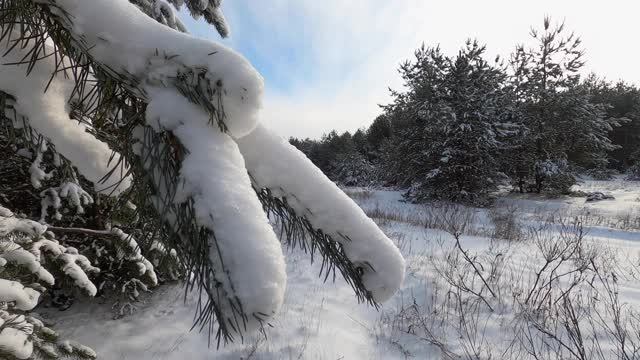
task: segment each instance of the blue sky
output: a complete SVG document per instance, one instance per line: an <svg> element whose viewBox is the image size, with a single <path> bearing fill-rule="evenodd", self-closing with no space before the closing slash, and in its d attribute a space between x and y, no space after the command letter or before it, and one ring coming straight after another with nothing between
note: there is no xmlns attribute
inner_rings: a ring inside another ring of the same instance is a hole
<svg viewBox="0 0 640 360"><path fill-rule="evenodd" d="M475 38L488 45L488 56L508 56L516 44L528 41L528 32L531 25L540 26L546 14L559 21L565 20L567 28L582 36L587 53L588 69L613 80L622 78L640 85L640 53L636 38L640 33L640 23L636 18L640 7L635 1L623 0L598 1L594 0L540 0L536 1L506 0L461 0L453 1L431 0L225 0L223 10L231 28L231 37L223 42L247 57L265 78L266 92L263 121L283 136L317 137L332 129L353 131L359 127L368 126L380 111L377 104L389 102L388 87L401 88L401 82L396 70L400 62L411 57L414 50L423 42L429 45L440 45L448 54L455 54L467 38ZM214 29L203 22L191 20L188 16L181 16L193 35L221 41Z"/></svg>

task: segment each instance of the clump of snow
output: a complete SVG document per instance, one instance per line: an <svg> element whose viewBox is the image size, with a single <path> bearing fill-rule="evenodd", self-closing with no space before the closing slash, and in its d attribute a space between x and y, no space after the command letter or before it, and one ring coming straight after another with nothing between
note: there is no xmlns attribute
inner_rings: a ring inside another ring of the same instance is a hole
<svg viewBox="0 0 640 360"><path fill-rule="evenodd" d="M32 159L33 155L33 154L30 149L25 148L21 148L16 151L16 154L23 157L28 159Z"/></svg>
<svg viewBox="0 0 640 360"><path fill-rule="evenodd" d="M273 133L260 124L251 134L237 140L242 154L246 162L247 169L258 186L271 189L275 195L286 197L287 201L298 213L307 217L312 225L330 235L342 245L348 258L363 270L363 284L371 293L376 301L382 302L390 298L400 287L404 278L405 262L398 249L378 227L351 199L330 180L303 154L283 139Z"/></svg>
<svg viewBox="0 0 640 360"><path fill-rule="evenodd" d="M183 161L178 183L182 184L174 201L180 203L192 196L198 224L214 232L216 238L209 243L213 265L224 262L225 269L216 269L230 278L222 283L225 293L239 298L246 314L263 314L271 318L279 309L283 300L286 282L285 264L279 241L269 223L260 203L251 187L251 183L238 147L231 137L208 123L208 117L206 113L173 90L165 89L155 89L149 92L151 99L147 109L147 122L172 131L181 140L188 152ZM248 323L248 328L255 327L258 323Z"/></svg>
<svg viewBox="0 0 640 360"><path fill-rule="evenodd" d="M21 233L30 237L39 237L46 231L47 227L37 222L26 219L17 218L11 211L4 207L0 206L0 237L5 237L12 233L16 232Z"/></svg>
<svg viewBox="0 0 640 360"><path fill-rule="evenodd" d="M88 205L93 203L93 199L90 194L85 191L76 181L68 181L63 183L58 187L53 187L45 190L40 193L41 199L41 217L40 222L45 224L48 213L48 208L54 208L54 218L59 220L63 217L59 210L62 206L61 198L66 198L70 204L70 205L75 206L77 214L84 214L84 206Z"/></svg>
<svg viewBox="0 0 640 360"><path fill-rule="evenodd" d="M49 85L55 66L56 56L39 59L27 77L26 75L30 65L23 60L29 57L30 46L16 46L7 40L15 36L7 36L0 44L3 55L0 67L0 90L8 93L16 98L16 112L28 118L28 124L39 133L43 135L53 143L58 151L71 161L86 178L94 183L96 190L109 194L118 194L130 185L131 178L120 179L123 174L117 171L108 179L101 183L104 177L118 161L119 155L111 159L112 152L106 144L98 140L86 130L86 126L69 117L69 101L75 85L73 77L60 73L56 74ZM35 187L45 174L40 173L39 158L37 157L31 170ZM49 83L47 93L42 93ZM23 120L15 119L16 123ZM50 48L49 53L54 53Z"/></svg>
<svg viewBox="0 0 640 360"><path fill-rule="evenodd" d="M97 358L97 355L95 351L87 346L66 340L61 343L60 346L65 352L68 355L81 355L84 357L93 358Z"/></svg>
<svg viewBox="0 0 640 360"><path fill-rule="evenodd" d="M44 253L53 257L56 261L62 263L61 268L62 272L72 279L75 285L82 289L90 296L95 296L97 292L97 288L89 278L86 272L99 272L100 269L91 265L90 261L84 256L78 253L77 249L70 247L65 247L59 244L56 240L51 240L42 238L32 244L30 251L34 254L36 259L40 262Z"/></svg>
<svg viewBox="0 0 640 360"><path fill-rule="evenodd" d="M0 351L8 353L19 359L27 359L31 357L33 350L33 344L30 337L33 333L33 326L26 321L26 317L22 315L11 314L0 309L0 338ZM0 284L2 284L3 279L0 279Z"/></svg>
<svg viewBox="0 0 640 360"><path fill-rule="evenodd" d="M125 258L128 260L135 261L139 270L139 275L146 275L150 281L152 286L158 286L158 279L152 263L144 257L138 244L134 237L117 228L112 228L112 233L118 237L125 245L126 250L118 250L124 254L119 254L119 258Z"/></svg>
<svg viewBox="0 0 640 360"><path fill-rule="evenodd" d="M27 269L31 273L36 275L39 280L50 286L54 284L55 281L53 275L42 266L39 260L34 255L17 244L8 241L0 243L0 258L3 262L0 267L0 269L8 264L20 265Z"/></svg>
<svg viewBox="0 0 640 360"><path fill-rule="evenodd" d="M36 156L31 165L29 170L31 177L31 183L34 188L38 189L42 186L41 181L51 179L53 172L46 173L41 167L41 165L43 158L43 153L47 151L47 147L45 142L43 141L40 145L36 153Z"/></svg>
<svg viewBox="0 0 640 360"><path fill-rule="evenodd" d="M33 289L25 287L19 282L4 279L0 279L0 303L12 304L10 306L23 311L28 311L33 309L38 304L38 300L40 296L39 292Z"/></svg>
<svg viewBox="0 0 640 360"><path fill-rule="evenodd" d="M191 86L198 86L211 96L210 100L216 109L221 105L224 110L224 120L230 133L236 137L247 135L258 123L258 110L262 107L263 79L245 58L234 51L220 44L176 31L157 22L142 12L127 0L92 1L84 0L47 0L56 6L51 7L52 11L64 10L68 14L72 24L67 24L75 37L85 43L89 53L99 62L122 74L129 74L144 88L175 84L176 78L180 78ZM220 104L217 103L220 94Z"/></svg>

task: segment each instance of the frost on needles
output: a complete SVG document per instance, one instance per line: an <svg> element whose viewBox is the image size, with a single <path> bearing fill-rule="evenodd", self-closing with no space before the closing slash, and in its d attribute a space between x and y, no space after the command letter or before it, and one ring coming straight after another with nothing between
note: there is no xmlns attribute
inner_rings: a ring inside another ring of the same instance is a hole
<svg viewBox="0 0 640 360"><path fill-rule="evenodd" d="M133 221L119 225L117 219L108 220L114 225L131 228L154 240L149 250L161 249L175 257L186 273L187 289L196 289L205 295L198 305L195 324L214 333L220 344L267 324L282 306L286 284L285 264L280 241L322 255L324 278L339 272L355 290L358 299L374 305L391 297L400 287L404 277L404 261L397 248L351 199L316 168L305 156L259 122L264 87L262 78L243 56L217 43L190 36L172 11L185 4L193 16L204 16L224 37L229 33L219 8L221 1L103 0L5 0L0 3L4 65L0 66L0 99L12 106L5 106L4 120L27 134L38 134L32 176L35 185L51 178L41 167L42 152L50 150L73 167L60 185L40 194L54 199L43 204L41 221L46 224L48 207L56 209L52 221L59 219L60 196L67 196L79 215L94 199L80 187L79 175L94 184L95 196L114 204L111 213L129 206L134 211ZM109 226L93 232L120 240L130 254L125 258L138 263L141 273L151 273L152 285L158 284L153 265L145 258L130 234Z"/></svg>

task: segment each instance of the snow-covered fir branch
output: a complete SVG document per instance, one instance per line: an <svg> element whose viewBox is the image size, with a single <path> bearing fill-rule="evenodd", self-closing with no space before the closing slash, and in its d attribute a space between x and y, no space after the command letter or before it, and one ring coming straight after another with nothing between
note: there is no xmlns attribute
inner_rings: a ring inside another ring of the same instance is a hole
<svg viewBox="0 0 640 360"><path fill-rule="evenodd" d="M113 258L97 255L98 266L109 269L113 261L124 260L136 264L135 277L118 284L138 297L139 290L147 290L140 276L157 285L156 264L140 251L157 252L189 272L188 288L197 287L207 300L199 307L196 322L226 342L271 322L282 305L286 282L285 264L280 242L264 210L275 216L289 240L308 237L312 256L316 247L328 263L326 271L337 268L356 291L358 298L374 305L389 298L399 288L404 276L404 261L395 246L361 210L297 150L259 124L264 80L243 57L222 45L171 29L182 28L169 5L185 5L193 15L202 15L225 37L228 32L219 8L221 1L130 1L10 0L3 2L3 42L10 64L3 66L0 87L13 101L15 110L65 158L80 171L51 184L56 174L42 164L49 148L36 148L33 172L41 187L41 222L82 221L90 207L91 212L103 210L103 201L110 207L105 214L91 214L98 225L95 231L60 230L55 233L91 236L115 235L118 250ZM83 256L49 239L39 244L55 256ZM109 218L121 215L133 222L122 227L116 220L109 235L99 229L112 226ZM318 188L319 194L308 194L301 182L290 181L298 175ZM89 286L70 266L66 275L76 275L75 284ZM73 262L82 269L91 272L90 264L78 257ZM99 241L82 250L102 253ZM95 186L90 192L80 181L86 179ZM72 209L61 211L63 197ZM102 283L88 292L94 294L102 289ZM65 211L75 215L65 221ZM93 152L75 151L79 146ZM127 210L128 203L135 203L135 208ZM13 47L14 38L21 46Z"/></svg>

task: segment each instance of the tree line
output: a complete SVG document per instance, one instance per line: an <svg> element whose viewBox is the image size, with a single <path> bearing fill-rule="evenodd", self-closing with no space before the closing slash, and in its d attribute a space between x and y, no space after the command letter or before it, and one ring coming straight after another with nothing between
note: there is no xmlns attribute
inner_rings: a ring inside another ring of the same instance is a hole
<svg viewBox="0 0 640 360"><path fill-rule="evenodd" d="M628 173L631 177L640 178L640 88L624 81L610 82L595 75L580 76L585 64L585 55L580 38L565 29L564 23L553 24L546 17L542 29L531 28L530 35L533 46L518 45L509 57L487 60L486 46L469 39L455 56L445 55L439 47L422 46L415 51L414 58L401 64L398 70L406 86L401 90L391 90L392 102L381 106L382 112L369 127L341 134L333 130L318 140L290 138L290 142L304 153L334 181L348 185L387 184L408 189L407 196L416 201L431 199L478 203L483 201L500 185L511 185L514 191L542 193L567 193L576 182L576 174L585 173L598 178L607 178L618 172Z"/></svg>

